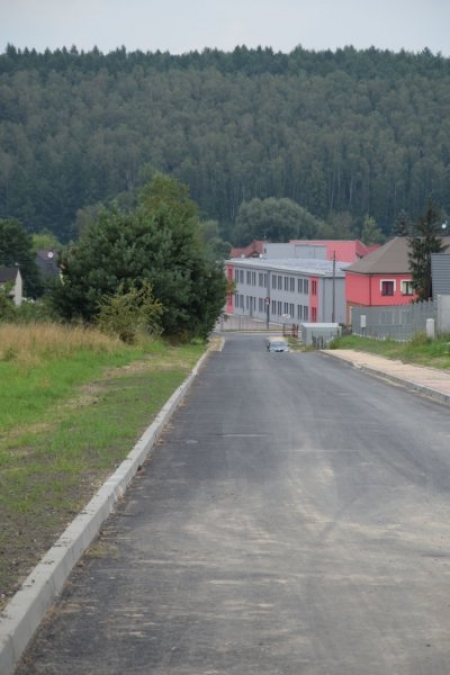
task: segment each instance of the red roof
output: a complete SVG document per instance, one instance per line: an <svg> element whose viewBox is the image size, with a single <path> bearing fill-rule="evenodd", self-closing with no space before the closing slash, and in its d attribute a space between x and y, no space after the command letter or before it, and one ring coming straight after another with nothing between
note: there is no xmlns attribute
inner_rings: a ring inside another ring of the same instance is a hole
<svg viewBox="0 0 450 675"><path fill-rule="evenodd" d="M230 256L232 258L254 258L259 257L263 254L265 241L255 240L250 244L243 248L232 248Z"/></svg>

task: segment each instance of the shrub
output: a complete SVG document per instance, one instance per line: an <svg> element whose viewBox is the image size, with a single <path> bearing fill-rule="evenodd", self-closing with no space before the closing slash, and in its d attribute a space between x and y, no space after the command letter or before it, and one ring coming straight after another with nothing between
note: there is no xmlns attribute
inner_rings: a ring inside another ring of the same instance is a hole
<svg viewBox="0 0 450 675"><path fill-rule="evenodd" d="M160 336L161 330L160 318L163 312L162 304L153 297L152 289L148 282L144 282L141 288L132 288L126 292L123 283L119 287L117 293L112 296L105 296L99 308L99 313L97 321L97 325L103 332L119 336L122 341L130 344L135 343L140 333Z"/></svg>

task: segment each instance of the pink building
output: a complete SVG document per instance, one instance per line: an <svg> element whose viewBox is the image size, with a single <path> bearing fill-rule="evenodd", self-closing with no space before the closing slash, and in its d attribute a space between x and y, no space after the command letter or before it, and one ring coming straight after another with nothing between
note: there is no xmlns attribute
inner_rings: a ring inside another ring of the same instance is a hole
<svg viewBox="0 0 450 675"><path fill-rule="evenodd" d="M396 237L346 269L345 274L346 278L345 287L347 315L347 323L351 323L351 312L353 306L362 306L366 307L408 304L415 298L408 258L409 246L407 237Z"/></svg>

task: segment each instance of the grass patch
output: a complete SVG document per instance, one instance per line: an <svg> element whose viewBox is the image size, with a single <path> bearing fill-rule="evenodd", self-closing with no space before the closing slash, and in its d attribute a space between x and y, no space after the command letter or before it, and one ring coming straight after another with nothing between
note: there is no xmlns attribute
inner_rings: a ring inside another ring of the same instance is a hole
<svg viewBox="0 0 450 675"><path fill-rule="evenodd" d="M56 337L57 329L53 327L49 333L42 332L33 342L17 340L15 354L0 362L0 520L0 609L17 589L24 578L107 477L125 457L172 393L183 381L205 349L204 345L172 346L162 341L152 341L136 347L129 347L94 332L76 345L65 327L61 330L59 343ZM51 333L51 346L45 343L46 335Z"/></svg>
<svg viewBox="0 0 450 675"><path fill-rule="evenodd" d="M339 337L334 340L330 349L351 349L376 354L387 358L443 369L450 369L450 335L441 335L437 338L432 340L423 333L419 333L407 342L397 342L393 340L377 340L352 335Z"/></svg>

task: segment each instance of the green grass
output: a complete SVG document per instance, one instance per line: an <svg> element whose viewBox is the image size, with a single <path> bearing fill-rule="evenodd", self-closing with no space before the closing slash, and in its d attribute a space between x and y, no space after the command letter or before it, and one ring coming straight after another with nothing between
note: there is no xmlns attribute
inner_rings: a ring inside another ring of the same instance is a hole
<svg viewBox="0 0 450 675"><path fill-rule="evenodd" d="M337 338L331 345L331 349L351 349L368 352L389 358L411 363L443 369L450 369L450 335L442 335L432 341L424 333L420 333L407 342L398 342L391 340L377 340L350 335Z"/></svg>
<svg viewBox="0 0 450 675"><path fill-rule="evenodd" d="M175 389L180 385L204 351L205 345L172 346L162 341L155 341L136 347L127 347L118 342L109 350L82 347L61 355L57 350L40 350L38 359L25 358L19 353L0 362L0 609L17 589L21 581L105 480L125 457Z"/></svg>

